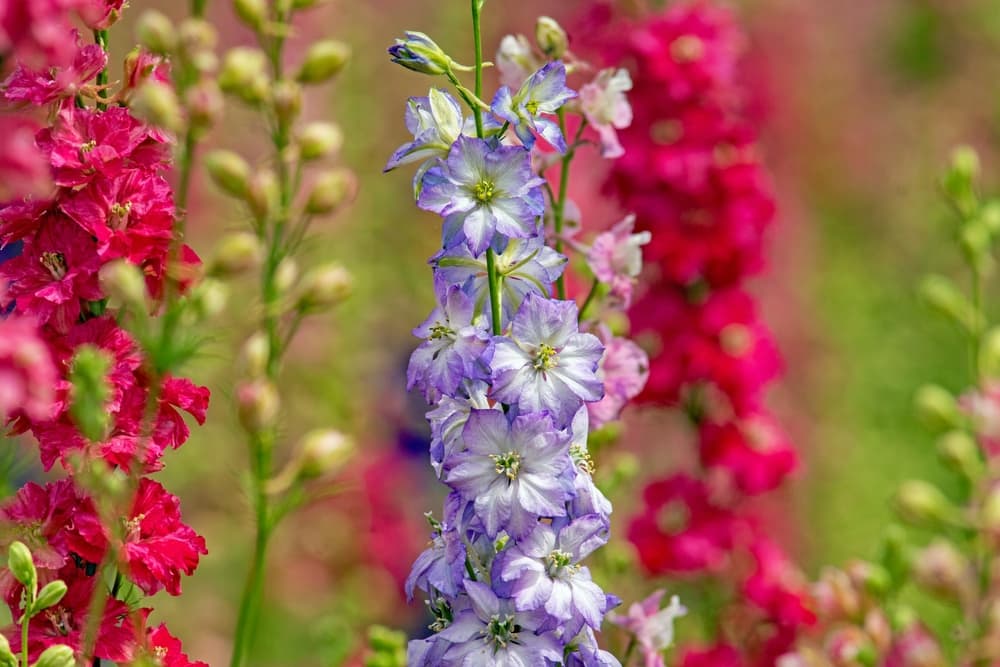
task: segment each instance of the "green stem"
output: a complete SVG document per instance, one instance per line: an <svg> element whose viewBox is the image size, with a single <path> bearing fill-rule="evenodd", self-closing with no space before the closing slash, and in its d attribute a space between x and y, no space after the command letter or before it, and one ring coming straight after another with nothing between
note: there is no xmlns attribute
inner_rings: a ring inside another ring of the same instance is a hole
<svg viewBox="0 0 1000 667"><path fill-rule="evenodd" d="M24 614L21 619L21 639L22 643L21 652L21 657L22 667L29 667L29 658L28 639L30 620L26 614Z"/></svg>
<svg viewBox="0 0 1000 667"><path fill-rule="evenodd" d="M561 161L559 190L557 199L554 203L553 214L553 221L555 237L555 248L557 252L562 253L563 243L561 236L564 223L571 163L575 155L576 145L576 139L573 144L569 146ZM561 274L556 283L556 291L559 299L566 300L566 292L564 279ZM566 136L566 116L564 108L560 108L557 113L560 129L565 139ZM581 129L578 133L578 138L582 130L582 124Z"/></svg>
<svg viewBox="0 0 1000 667"><path fill-rule="evenodd" d="M207 6L207 0L192 0L191 9L192 15L196 18L201 18L204 16Z"/></svg>
<svg viewBox="0 0 1000 667"><path fill-rule="evenodd" d="M583 303L579 309L579 318L582 322L588 308L596 297L601 283L600 283L599 279L595 278L587 295Z"/></svg>
<svg viewBox="0 0 1000 667"><path fill-rule="evenodd" d="M628 667L631 658L635 651L637 644L636 636L632 636L621 662L622 662L623 667Z"/></svg>
<svg viewBox="0 0 1000 667"><path fill-rule="evenodd" d="M102 111L107 110L107 104L100 100L107 97L105 88L109 81L109 76L107 66L98 73L96 80L98 88L98 99L97 108ZM93 34L96 43L103 51L107 52L108 34L108 30L95 30Z"/></svg>

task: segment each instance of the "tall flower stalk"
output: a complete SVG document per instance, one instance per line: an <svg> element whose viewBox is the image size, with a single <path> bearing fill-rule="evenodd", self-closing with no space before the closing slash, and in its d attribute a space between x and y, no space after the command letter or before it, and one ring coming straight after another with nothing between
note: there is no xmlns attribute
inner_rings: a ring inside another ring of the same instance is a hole
<svg viewBox="0 0 1000 667"><path fill-rule="evenodd" d="M628 105L622 90L608 91L609 72L586 84L600 101L580 105L577 92L567 86L567 75L587 68L569 52L567 35L553 19L539 19L535 50L522 35L503 39L519 49L515 59L503 45L496 59L504 83L488 103L483 97L482 0L471 0L474 65L461 66L424 33L409 32L388 50L394 61L410 70L447 79L472 114L467 119L457 98L443 88L431 88L426 97L410 98L405 119L415 138L392 154L386 170L417 163L414 192L418 207L443 217L441 250L431 259L438 306L414 334L423 341L410 358L408 388L419 390L430 404L431 466L450 491L441 520L429 516L433 543L417 560L406 585L408 596L422 589L433 617L431 637L409 642L407 665L516 664L619 665L617 658L597 646L596 634L618 599L601 591L583 561L609 539L611 505L593 482L594 463L587 449L591 422L612 421L645 381L645 356L627 339L614 337L603 323L623 307L610 283L626 288L639 272L641 239L627 233L598 237L591 246L574 237L565 226L569 165L577 150L590 142L586 120ZM597 286L581 307L556 286L568 261L559 248L570 247L591 260ZM561 174L557 195L543 176L556 164ZM571 141L565 136L569 117L579 129ZM470 70L475 81L470 91L459 77Z"/></svg>

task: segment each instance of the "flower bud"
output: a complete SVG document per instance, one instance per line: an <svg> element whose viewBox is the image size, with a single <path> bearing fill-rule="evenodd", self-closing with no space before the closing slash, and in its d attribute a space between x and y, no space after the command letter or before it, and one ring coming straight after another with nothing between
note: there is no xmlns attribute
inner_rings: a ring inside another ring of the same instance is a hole
<svg viewBox="0 0 1000 667"><path fill-rule="evenodd" d="M291 290L298 278L299 274L298 265L292 257L285 257L275 269L274 280L274 284L276 289L279 294L284 294Z"/></svg>
<svg viewBox="0 0 1000 667"><path fill-rule="evenodd" d="M404 39L396 39L396 43L388 49L392 61L410 70L430 75L442 75L449 71L454 64L451 58L426 34L419 32L406 32Z"/></svg>
<svg viewBox="0 0 1000 667"><path fill-rule="evenodd" d="M124 305L138 312L146 312L148 308L148 296L145 279L140 269L124 259L118 259L105 264L99 271L99 281L103 292L120 304Z"/></svg>
<svg viewBox="0 0 1000 667"><path fill-rule="evenodd" d="M995 327L986 333L982 346L981 356L982 372L989 378L1000 378L1000 327Z"/></svg>
<svg viewBox="0 0 1000 667"><path fill-rule="evenodd" d="M327 1L328 0L292 0L292 8L295 10L303 10L310 9L318 5Z"/></svg>
<svg viewBox="0 0 1000 667"><path fill-rule="evenodd" d="M305 207L307 213L319 215L331 213L347 202L353 199L356 193L357 183L355 176L351 171L345 168L338 168L321 173L317 178L308 197Z"/></svg>
<svg viewBox="0 0 1000 667"><path fill-rule="evenodd" d="M293 81L284 80L276 82L272 90L272 104L278 118L286 125L291 125L300 113L302 105L302 90L300 85Z"/></svg>
<svg viewBox="0 0 1000 667"><path fill-rule="evenodd" d="M975 307L950 279L940 276L931 276L925 277L920 287L920 293L925 302L941 314L972 333L978 331L983 325L982 316Z"/></svg>
<svg viewBox="0 0 1000 667"><path fill-rule="evenodd" d="M75 656L73 649L66 645L54 645L44 650L38 659L34 664L34 667L75 667L76 663Z"/></svg>
<svg viewBox="0 0 1000 667"><path fill-rule="evenodd" d="M342 266L335 264L328 264L314 268L303 278L300 295L297 304L297 308L303 311L310 311L323 310L341 303L350 295L353 285L353 279L350 273Z"/></svg>
<svg viewBox="0 0 1000 667"><path fill-rule="evenodd" d="M338 152L342 146L344 139L343 134L339 127L331 123L323 122L314 122L304 126L298 135L297 139L301 158L306 161L316 160Z"/></svg>
<svg viewBox="0 0 1000 667"><path fill-rule="evenodd" d="M951 165L943 180L943 186L945 191L964 216L971 216L977 205L977 198L975 192L975 184L980 172L980 163L978 155L975 150L967 146L962 146L955 149L952 155Z"/></svg>
<svg viewBox="0 0 1000 667"><path fill-rule="evenodd" d="M190 308L189 313L195 317L193 324L219 315L224 310L228 300L229 292L225 284L218 280L211 278L205 278L191 292L187 302Z"/></svg>
<svg viewBox="0 0 1000 667"><path fill-rule="evenodd" d="M978 445L972 437L964 431L952 430L941 437L937 443L937 450L941 460L951 468L969 479L975 479L979 477L983 467Z"/></svg>
<svg viewBox="0 0 1000 667"><path fill-rule="evenodd" d="M264 250L257 236L248 232L237 232L225 236L219 243L209 269L210 275L228 277L258 268L263 260Z"/></svg>
<svg viewBox="0 0 1000 667"><path fill-rule="evenodd" d="M246 198L248 193L248 186L251 172L248 163L239 155L233 152L225 150L216 150L206 155L204 161L205 167L214 182L224 191L232 196L239 198Z"/></svg>
<svg viewBox="0 0 1000 667"><path fill-rule="evenodd" d="M201 80L187 91L185 102L191 127L195 130L202 132L216 125L224 110L224 104L221 91L214 80L206 78Z"/></svg>
<svg viewBox="0 0 1000 667"><path fill-rule="evenodd" d="M918 585L927 591L934 594L961 602L974 590L975 580L970 564L960 551L949 542L939 538L917 554L913 562L913 576Z"/></svg>
<svg viewBox="0 0 1000 667"><path fill-rule="evenodd" d="M247 375L252 378L258 378L264 376L266 372L270 355L270 345L267 335L263 332L256 332L247 339L241 350L241 356L242 364Z"/></svg>
<svg viewBox="0 0 1000 667"><path fill-rule="evenodd" d="M278 182L274 172L269 169L265 169L255 172L250 181L247 196L247 202L251 211L258 220L266 220L277 207L280 194Z"/></svg>
<svg viewBox="0 0 1000 667"><path fill-rule="evenodd" d="M355 453L355 444L351 438L335 430L315 430L305 435L300 444L299 477L303 479L313 479L339 470Z"/></svg>
<svg viewBox="0 0 1000 667"><path fill-rule="evenodd" d="M12 652L9 641L4 635L0 635L0 667L18 667L19 663L17 659Z"/></svg>
<svg viewBox="0 0 1000 667"><path fill-rule="evenodd" d="M903 483L896 494L895 503L897 511L904 520L915 525L937 525L950 522L955 516L954 508L938 488L927 482L916 480L912 480Z"/></svg>
<svg viewBox="0 0 1000 667"><path fill-rule="evenodd" d="M834 667L874 667L877 658L871 641L861 629L852 626L848 626L834 631L827 640L826 651Z"/></svg>
<svg viewBox="0 0 1000 667"><path fill-rule="evenodd" d="M541 16L536 22L536 42L543 53L551 59L556 60L563 58L568 49L568 37L566 32L558 22L548 16Z"/></svg>
<svg viewBox="0 0 1000 667"><path fill-rule="evenodd" d="M111 360L108 353L88 343L77 348L71 363L69 377L72 386L70 412L76 426L85 437L93 442L103 441L107 434L110 418L106 404L110 397L110 389L107 376L111 367Z"/></svg>
<svg viewBox="0 0 1000 667"><path fill-rule="evenodd" d="M915 397L915 404L919 415L928 427L938 430L953 428L962 425L962 416L955 398L945 389L936 385L924 385L918 391Z"/></svg>
<svg viewBox="0 0 1000 667"><path fill-rule="evenodd" d="M321 83L333 77L342 70L350 58L351 52L349 46L343 42L332 40L323 40L313 44L309 49L297 75L298 81L309 84Z"/></svg>
<svg viewBox="0 0 1000 667"><path fill-rule="evenodd" d="M37 582L37 572L33 560L31 552L26 545L19 541L14 541L10 546L8 552L8 560L7 567L13 575L15 579L31 592L32 599L35 594L35 589Z"/></svg>
<svg viewBox="0 0 1000 667"><path fill-rule="evenodd" d="M67 586L62 580L55 580L45 585L39 593L32 607L33 614L45 610L59 603L63 598L67 591Z"/></svg>
<svg viewBox="0 0 1000 667"><path fill-rule="evenodd" d="M215 52L211 51L201 51L191 56L191 64L195 71L203 75L214 75L217 71L219 67L219 59Z"/></svg>
<svg viewBox="0 0 1000 667"><path fill-rule="evenodd" d="M270 84L268 75L267 57L261 50L247 47L236 47L226 53L218 79L219 86L223 92L234 95L251 105L257 104L268 98Z"/></svg>
<svg viewBox="0 0 1000 667"><path fill-rule="evenodd" d="M171 20L159 11L153 10L147 10L141 14L137 20L135 31L139 44L151 52L164 55L173 53L178 48L179 38L177 32Z"/></svg>
<svg viewBox="0 0 1000 667"><path fill-rule="evenodd" d="M260 378L241 383L237 389L238 416L242 426L250 433L257 433L274 425L277 419L280 408L280 398L276 387L268 379Z"/></svg>
<svg viewBox="0 0 1000 667"><path fill-rule="evenodd" d="M218 39L218 34L214 26L206 20L197 18L189 18L179 23L178 32L181 47L189 57L199 52L215 50Z"/></svg>
<svg viewBox="0 0 1000 667"><path fill-rule="evenodd" d="M857 589L878 597L885 595L891 587L891 576L885 568L877 564L864 561L856 560L848 565L847 572L853 584Z"/></svg>
<svg viewBox="0 0 1000 667"><path fill-rule="evenodd" d="M235 12L242 21L249 27L255 31L259 31L264 25L267 19L267 5L266 0L234 0L233 4Z"/></svg>
<svg viewBox="0 0 1000 667"><path fill-rule="evenodd" d="M184 121L179 101L173 88L164 82L154 79L149 79L141 85L132 99L130 106L136 116L151 125L176 133L180 132L184 125Z"/></svg>
<svg viewBox="0 0 1000 667"><path fill-rule="evenodd" d="M979 520L982 527L985 531L995 537L1000 537L1000 486L995 485L989 490L984 499L980 508L980 513Z"/></svg>

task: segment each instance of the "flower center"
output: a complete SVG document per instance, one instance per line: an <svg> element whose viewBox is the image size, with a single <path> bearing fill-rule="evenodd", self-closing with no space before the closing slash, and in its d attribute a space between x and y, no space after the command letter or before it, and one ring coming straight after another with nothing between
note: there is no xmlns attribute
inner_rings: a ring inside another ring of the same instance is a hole
<svg viewBox="0 0 1000 667"><path fill-rule="evenodd" d="M431 600L425 601L434 618L434 622L429 625L429 629L436 633L441 631L450 626L453 620L453 611L448 601L441 597Z"/></svg>
<svg viewBox="0 0 1000 667"><path fill-rule="evenodd" d="M132 206L131 201L124 204L120 204L116 202L110 207L110 215L108 220L108 224L112 229L119 230L124 229L127 225Z"/></svg>
<svg viewBox="0 0 1000 667"><path fill-rule="evenodd" d="M658 526L665 534L673 536L677 535L684 531L688 525L690 518L690 512L684 503L680 501L672 501L659 512L657 519Z"/></svg>
<svg viewBox="0 0 1000 667"><path fill-rule="evenodd" d="M547 371L557 366L557 351L548 344L542 343L539 347L535 357L534 368L539 371Z"/></svg>
<svg viewBox="0 0 1000 667"><path fill-rule="evenodd" d="M535 101L530 101L525 104L526 109L530 115L534 116L538 115L539 106L539 102Z"/></svg>
<svg viewBox="0 0 1000 667"><path fill-rule="evenodd" d="M91 140L81 145L79 150L82 155L85 155L90 152L96 148L97 144L96 140Z"/></svg>
<svg viewBox="0 0 1000 667"><path fill-rule="evenodd" d="M517 641L520 626L515 621L514 617L510 615L495 615L490 620L486 632L496 647L505 648L508 643Z"/></svg>
<svg viewBox="0 0 1000 667"><path fill-rule="evenodd" d="M436 322L430 329L430 340L438 340L446 337L450 337L454 335L454 331L446 326Z"/></svg>
<svg viewBox="0 0 1000 667"><path fill-rule="evenodd" d="M683 64L691 63L701 59L704 53L704 44L700 38L694 35L684 35L674 40L670 47L670 53L676 63Z"/></svg>
<svg viewBox="0 0 1000 667"><path fill-rule="evenodd" d="M572 459L579 469L591 475L594 474L596 467L590 454L583 445L575 444L570 446L570 454Z"/></svg>
<svg viewBox="0 0 1000 667"><path fill-rule="evenodd" d="M491 202L496 195L496 186L492 181L484 180L477 183L474 187L475 198L480 202L485 204Z"/></svg>
<svg viewBox="0 0 1000 667"><path fill-rule="evenodd" d="M559 550L555 550L546 557L547 564L546 571L550 577L556 578L566 574L572 575L578 570L578 566L572 565L572 555L566 552Z"/></svg>
<svg viewBox="0 0 1000 667"><path fill-rule="evenodd" d="M505 475L511 482L517 478L521 465L521 456L519 452L510 451L504 454L493 454L489 456L495 462L495 470L498 475Z"/></svg>
<svg viewBox="0 0 1000 667"><path fill-rule="evenodd" d="M68 269L66 260L63 254L56 252L43 252L40 257L39 261L43 267L47 269L54 279L61 280L66 276Z"/></svg>

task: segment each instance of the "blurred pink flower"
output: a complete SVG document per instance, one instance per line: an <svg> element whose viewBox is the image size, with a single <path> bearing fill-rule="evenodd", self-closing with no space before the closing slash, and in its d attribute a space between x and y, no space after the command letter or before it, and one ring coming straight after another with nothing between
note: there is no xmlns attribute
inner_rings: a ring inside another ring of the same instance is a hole
<svg viewBox="0 0 1000 667"><path fill-rule="evenodd" d="M644 667L665 667L662 651L674 643L674 621L688 612L681 604L677 596L672 597L668 606L661 610L660 605L666 591L661 589L656 591L642 601L631 603L627 615L622 615L612 612L607 616L610 621L633 634L644 656Z"/></svg>

